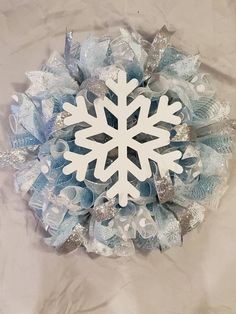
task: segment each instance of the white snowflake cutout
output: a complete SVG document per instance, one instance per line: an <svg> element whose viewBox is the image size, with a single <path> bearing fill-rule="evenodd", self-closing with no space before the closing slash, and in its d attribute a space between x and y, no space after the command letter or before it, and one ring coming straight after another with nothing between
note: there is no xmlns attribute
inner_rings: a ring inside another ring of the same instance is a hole
<svg viewBox="0 0 236 314"><path fill-rule="evenodd" d="M107 197L112 198L118 195L120 206L126 206L130 195L133 199L139 197L139 190L129 182L128 173L130 173L140 181L143 181L152 176L150 164L150 160L156 161L161 176L164 176L170 170L176 173L181 173L184 169L175 161L181 158L182 154L177 150L162 154L156 151L158 148L166 146L170 143L170 134L168 131L156 126L160 122L164 122L176 125L181 124L181 118L174 114L182 108L181 102L175 102L170 105L168 104L169 98L165 95L161 96L157 109L157 112L149 116L151 101L142 95L137 96L129 105L127 101L127 96L138 86L138 82L135 78L127 82L127 74L123 71L119 71L117 82L109 78L106 82L107 87L117 95L117 105L107 98L94 100L94 105L96 113L96 117L89 115L83 95L76 98L77 107L67 102L63 105L64 110L72 115L65 118L64 123L68 126L84 122L91 126L75 132L75 144L90 150L87 154L83 155L69 151L64 153L64 158L72 162L63 168L63 172L67 175L77 171L76 177L78 181L84 181L89 163L96 160L96 164L94 172L95 177L104 182L111 178L114 174L118 174L116 182L107 190ZM127 124L127 120L139 107L140 110L137 124L128 129ZM105 110L106 109L117 118L118 126L116 129L108 125ZM138 155L140 163L140 168L129 159L127 153L129 148L135 150ZM118 148L118 157L106 168L107 155L113 148ZM133 138L143 132L156 138L143 143L139 142ZM111 139L103 144L90 138L102 133L107 134Z"/></svg>

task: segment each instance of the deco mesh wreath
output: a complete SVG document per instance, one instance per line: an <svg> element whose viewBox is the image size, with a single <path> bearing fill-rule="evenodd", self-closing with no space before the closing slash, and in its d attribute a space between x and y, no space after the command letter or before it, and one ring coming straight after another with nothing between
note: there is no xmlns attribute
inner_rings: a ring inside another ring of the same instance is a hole
<svg viewBox="0 0 236 314"><path fill-rule="evenodd" d="M64 55L55 52L40 71L26 73L31 83L25 93L14 95L10 117L12 150L1 153L1 165L11 164L16 170L15 182L18 191L29 197L29 207L47 232L46 243L61 252L69 252L81 246L85 247L87 251L108 256L112 255L125 256L132 254L136 248L165 250L173 246L180 246L184 235L202 223L206 209L216 207L227 183L227 163L231 153L233 123L229 119L229 105L218 101L207 75L199 72L199 55L188 56L170 45L170 34L164 26L150 43L143 39L140 34L122 29L120 36L114 39L109 37L95 38L90 36L82 44L72 42L72 32L67 32Z"/></svg>

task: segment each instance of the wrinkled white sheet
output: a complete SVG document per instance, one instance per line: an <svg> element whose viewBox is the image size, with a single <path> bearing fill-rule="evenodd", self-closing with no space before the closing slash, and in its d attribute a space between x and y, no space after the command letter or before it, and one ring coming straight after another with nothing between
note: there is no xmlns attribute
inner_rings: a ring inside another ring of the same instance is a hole
<svg viewBox="0 0 236 314"><path fill-rule="evenodd" d="M114 259L89 257L82 250L67 256L57 256L41 244L39 233L35 232L36 225L29 210L19 196L14 193L12 179L8 172L1 172L0 181L0 314L75 314L80 313L113 314L236 314L236 275L235 271L236 257L236 213L235 209L236 195L236 164L234 160L231 173L230 186L221 203L219 210L209 213L200 231L196 230L185 237L184 247L172 249L163 254L158 251L146 255L138 254L132 258ZM154 35L155 31L164 24L178 30L173 40L180 47L190 51L199 51L206 70L214 75L215 83L221 97L229 100L232 105L232 117L236 117L235 91L236 81L236 0L131 0L86 0L0 0L0 96L1 116L6 118L7 110L13 90L22 91L25 83L24 72L38 68L54 49L63 50L65 28L73 29L81 39L90 32L101 33L117 33L120 25L130 25L148 36ZM0 134L0 143L4 142L3 129Z"/></svg>

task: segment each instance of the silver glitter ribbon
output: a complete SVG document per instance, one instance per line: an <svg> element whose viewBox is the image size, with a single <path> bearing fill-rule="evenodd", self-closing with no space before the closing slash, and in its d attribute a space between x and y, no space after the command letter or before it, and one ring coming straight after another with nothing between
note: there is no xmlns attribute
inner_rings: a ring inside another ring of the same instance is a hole
<svg viewBox="0 0 236 314"><path fill-rule="evenodd" d="M186 208L176 204L167 204L167 208L175 215L180 224L181 230L181 234L184 235L189 231L191 230L190 223L193 218L193 216L190 210Z"/></svg>
<svg viewBox="0 0 236 314"><path fill-rule="evenodd" d="M155 174L153 178L157 193L159 201L161 204L166 202L172 200L174 195L174 187L173 185L169 174L163 177L161 177L157 174Z"/></svg>
<svg viewBox="0 0 236 314"><path fill-rule="evenodd" d="M117 212L117 208L115 206L117 202L115 198L114 198L112 199L111 199L106 202L105 202L100 205L94 206L93 210L92 208L92 213L93 213L96 219L96 221L102 221L110 219L114 217L116 212Z"/></svg>
<svg viewBox="0 0 236 314"><path fill-rule="evenodd" d="M168 30L166 26L163 26L160 30L156 35L151 45L151 47L147 58L145 71L144 78L147 79L152 75L153 71L157 68L166 48L167 48L171 34Z"/></svg>
<svg viewBox="0 0 236 314"><path fill-rule="evenodd" d="M80 46L79 43L73 44L73 32L70 31L66 33L65 46L64 54L65 60L65 62L71 76L79 83L81 83L83 80L83 74L81 69L80 68L78 60L80 50Z"/></svg>
<svg viewBox="0 0 236 314"><path fill-rule="evenodd" d="M107 93L108 93L108 89L104 81L95 78L91 78L86 80L81 84L80 88L83 89L85 89L94 94L98 97L100 98L104 98Z"/></svg>
<svg viewBox="0 0 236 314"><path fill-rule="evenodd" d="M177 133L171 139L172 142L177 142L192 141L196 139L196 135L195 131L193 127L188 125L185 123L183 123L183 124L175 126L172 130L173 130Z"/></svg>
<svg viewBox="0 0 236 314"><path fill-rule="evenodd" d="M0 163L1 167L11 166L16 167L18 166L16 165L22 164L26 161L26 157L28 152L28 150L24 148L23 149L19 148L21 149L14 149L10 151L0 152Z"/></svg>
<svg viewBox="0 0 236 314"><path fill-rule="evenodd" d="M68 112L64 111L63 111L57 115L56 118L54 126L54 131L57 131L62 129L66 127L66 125L64 123L65 118L71 115Z"/></svg>
<svg viewBox="0 0 236 314"><path fill-rule="evenodd" d="M58 253L61 254L66 254L71 252L75 250L82 245L85 246L88 240L87 237L86 228L81 225L82 224L77 224L73 229L73 230L71 234L68 238L61 246L57 248Z"/></svg>
<svg viewBox="0 0 236 314"><path fill-rule="evenodd" d="M167 204L168 209L175 214L175 215L180 223L181 228L182 232L182 235L184 235L188 232L189 232L203 222L205 213L205 207L197 202L179 198L175 201L177 203Z"/></svg>

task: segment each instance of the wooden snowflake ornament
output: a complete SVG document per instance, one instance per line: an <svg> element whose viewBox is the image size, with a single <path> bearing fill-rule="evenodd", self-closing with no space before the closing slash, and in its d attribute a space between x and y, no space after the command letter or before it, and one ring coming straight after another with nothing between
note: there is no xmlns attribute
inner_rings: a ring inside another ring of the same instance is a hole
<svg viewBox="0 0 236 314"><path fill-rule="evenodd" d="M138 86L138 82L135 78L127 82L126 72L119 70L117 82L110 79L106 81L107 87L117 95L117 105L107 98L95 100L94 105L96 113L96 117L89 115L83 95L76 98L77 107L67 102L63 105L64 110L72 115L65 118L65 125L69 126L83 122L86 122L90 127L80 130L75 133L75 144L90 150L87 154L83 155L69 151L64 153L64 158L72 163L64 167L63 172L67 175L77 171L76 177L78 181L84 181L89 163L96 160L96 164L94 172L95 177L104 182L117 173L117 179L107 192L107 197L112 198L118 195L120 206L126 206L128 201L129 196L133 198L139 197L139 190L129 182L128 173L130 173L140 181L143 181L152 176L150 164L150 160L156 161L161 176L164 176L171 170L176 173L181 173L184 169L175 161L181 158L182 154L179 150L172 151L166 154L162 154L156 150L169 144L170 142L170 132L157 126L158 122L165 122L174 125L179 125L182 119L174 114L182 108L181 102L175 102L170 105L168 103L169 99L166 95L162 96L159 101L156 113L149 116L151 101L142 95L137 96L129 105L127 101L127 96ZM127 122L128 118L140 107L140 111L137 124L128 129ZM118 124L117 130L107 123L105 108L117 118ZM118 148L118 155L116 160L106 167L107 154L114 148ZM138 155L140 163L140 168L128 158L128 148L135 150ZM142 144L133 137L143 133L156 137ZM107 134L111 139L103 144L90 138L102 133Z"/></svg>

